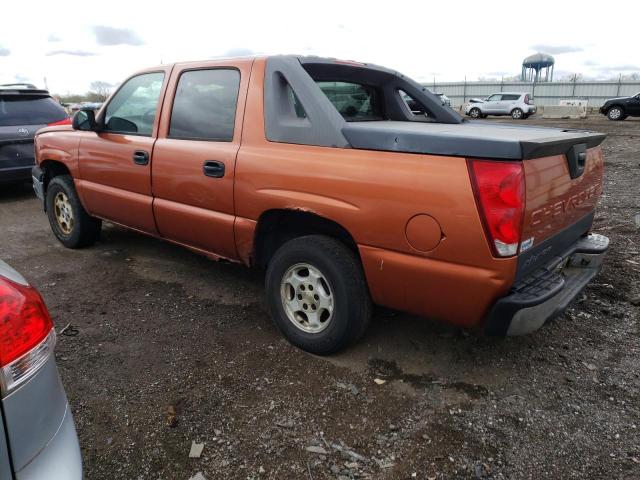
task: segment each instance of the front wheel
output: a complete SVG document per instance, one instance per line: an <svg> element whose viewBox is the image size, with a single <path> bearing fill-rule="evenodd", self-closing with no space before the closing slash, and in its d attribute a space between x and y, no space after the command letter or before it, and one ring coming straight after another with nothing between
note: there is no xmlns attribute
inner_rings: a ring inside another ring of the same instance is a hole
<svg viewBox="0 0 640 480"><path fill-rule="evenodd" d="M98 239L101 228L101 220L91 217L86 211L82 205L77 194L72 177L68 175L63 175L52 178L47 187L46 202L47 216L53 232L59 241L67 248L79 248L93 244Z"/></svg>
<svg viewBox="0 0 640 480"><path fill-rule="evenodd" d="M269 263L266 276L267 301L275 324L284 336L294 345L311 353L323 355L338 351L364 334L371 316L371 301L361 265L355 254L339 241L329 237L318 235L310 235L292 239L279 248Z"/></svg>
<svg viewBox="0 0 640 480"><path fill-rule="evenodd" d="M624 114L624 112L621 107L615 106L609 109L607 113L607 118L608 116L609 120L616 121L625 120L623 119L627 117Z"/></svg>
<svg viewBox="0 0 640 480"><path fill-rule="evenodd" d="M516 120L523 119L524 115L522 109L518 108L514 108L511 112L511 114L512 118Z"/></svg>
<svg viewBox="0 0 640 480"><path fill-rule="evenodd" d="M478 108L472 108L469 112L469 116L475 119L480 118L482 115L482 113L480 109Z"/></svg>

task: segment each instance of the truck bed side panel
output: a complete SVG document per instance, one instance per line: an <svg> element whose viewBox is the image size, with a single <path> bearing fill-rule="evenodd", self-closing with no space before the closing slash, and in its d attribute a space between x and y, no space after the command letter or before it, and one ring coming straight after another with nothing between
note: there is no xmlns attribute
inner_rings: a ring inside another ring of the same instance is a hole
<svg viewBox="0 0 640 480"><path fill-rule="evenodd" d="M243 142L239 151L236 166L235 203L238 220L235 224L248 227L236 232L236 239L243 239L239 250L245 250L247 233L264 212L275 209L301 210L322 216L339 224L350 233L361 250L367 252L367 279L375 300L388 307L408 310L400 292L409 287L423 291L424 301L412 312L434 317L432 306L438 303L446 304L450 314L446 318L457 318L469 325L480 322L486 311L481 308L468 309L452 298L442 303L441 289L430 289L429 285L444 281L459 285L459 291L470 297L482 297L485 304L505 293L513 282L516 259L494 259L490 252L476 207L465 158L288 144L266 141L264 134L264 120L262 78L265 68L255 61L245 116ZM428 214L436 220L441 230L440 243L430 251L418 252L407 241L406 232L407 222L418 214ZM413 282L399 269L388 269L382 264L383 275L373 274L373 269L380 269L379 251L388 251L394 260L403 257L439 267L423 269ZM474 272L482 272L482 280L491 279L481 291L472 291L479 282L465 285L462 279L473 277ZM394 292L387 295L376 295L386 289Z"/></svg>

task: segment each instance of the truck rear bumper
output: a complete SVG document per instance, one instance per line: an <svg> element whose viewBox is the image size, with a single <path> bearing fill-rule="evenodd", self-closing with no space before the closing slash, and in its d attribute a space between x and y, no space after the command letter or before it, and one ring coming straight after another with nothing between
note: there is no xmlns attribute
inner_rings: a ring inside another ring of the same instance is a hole
<svg viewBox="0 0 640 480"><path fill-rule="evenodd" d="M590 234L583 237L564 255L555 259L552 263L530 275L514 286L509 294L495 302L486 320L485 330L488 335L522 335L535 331L551 319L562 313L600 270L610 241L607 237L596 234Z"/></svg>

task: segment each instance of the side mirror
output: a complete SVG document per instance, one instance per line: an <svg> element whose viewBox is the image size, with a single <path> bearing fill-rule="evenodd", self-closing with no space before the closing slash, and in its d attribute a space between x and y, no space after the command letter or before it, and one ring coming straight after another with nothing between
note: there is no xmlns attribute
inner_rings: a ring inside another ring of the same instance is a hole
<svg viewBox="0 0 640 480"><path fill-rule="evenodd" d="M89 131L96 131L97 125L95 118L95 111L91 109L81 109L75 113L73 118L72 125L74 130Z"/></svg>

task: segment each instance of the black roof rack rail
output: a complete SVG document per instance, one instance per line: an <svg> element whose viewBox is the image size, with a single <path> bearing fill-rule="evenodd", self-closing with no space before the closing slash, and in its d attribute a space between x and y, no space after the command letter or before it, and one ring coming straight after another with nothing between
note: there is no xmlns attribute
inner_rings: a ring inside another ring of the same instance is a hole
<svg viewBox="0 0 640 480"><path fill-rule="evenodd" d="M38 88L34 85L30 83L12 83L8 84L0 84L0 88L5 87L22 87L30 89L36 89Z"/></svg>

